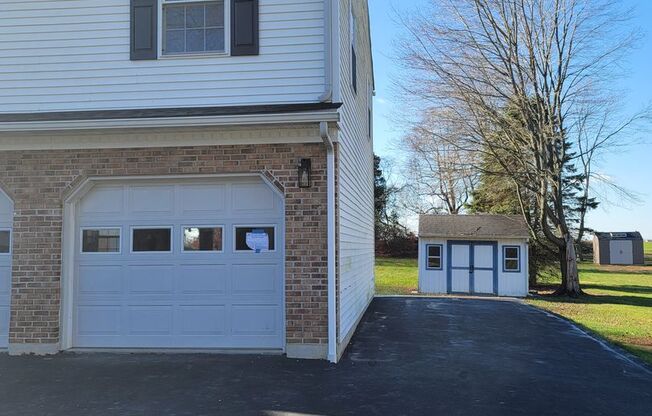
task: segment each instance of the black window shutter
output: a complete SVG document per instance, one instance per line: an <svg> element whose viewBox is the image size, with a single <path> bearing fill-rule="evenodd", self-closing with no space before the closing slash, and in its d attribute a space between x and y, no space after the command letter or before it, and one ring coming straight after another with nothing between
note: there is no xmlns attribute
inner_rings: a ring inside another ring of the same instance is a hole
<svg viewBox="0 0 652 416"><path fill-rule="evenodd" d="M258 0L231 0L231 55L236 56L259 55L259 4Z"/></svg>
<svg viewBox="0 0 652 416"><path fill-rule="evenodd" d="M352 62L351 61L352 82L352 86L355 93L357 93L357 57L355 49L356 48L352 46L351 58Z"/></svg>
<svg viewBox="0 0 652 416"><path fill-rule="evenodd" d="M131 60L155 60L158 56L158 38L157 34L158 18L158 0L131 0L130 10L131 20Z"/></svg>

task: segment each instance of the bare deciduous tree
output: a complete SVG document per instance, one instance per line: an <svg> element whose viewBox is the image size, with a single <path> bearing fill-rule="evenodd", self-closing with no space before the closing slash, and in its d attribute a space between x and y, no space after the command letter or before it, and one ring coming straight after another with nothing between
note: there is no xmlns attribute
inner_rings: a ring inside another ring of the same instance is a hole
<svg viewBox="0 0 652 416"><path fill-rule="evenodd" d="M409 70L409 76L400 84L405 97L428 107L437 108L447 125L456 125L465 131L449 143L464 151L476 151L496 161L502 175L514 183L518 195L529 195L536 204L537 218L532 219L548 241L558 248L562 274L562 284L557 293L575 296L581 294L572 224L573 216L568 189L570 175L608 143L613 144L628 123L620 126L604 122L605 130L596 135L595 127L601 123L592 123L591 131L598 141L583 140L581 121L584 110L605 108L605 103L613 102L612 82L621 72L620 62L636 40L636 32L629 29L630 10L622 10L620 2L612 0L433 0L431 12L407 17L404 22L412 36L400 46L401 59ZM591 120L598 120L600 116L594 112Z"/></svg>
<svg viewBox="0 0 652 416"><path fill-rule="evenodd" d="M407 162L404 176L408 179L403 191L407 196L407 208L416 213L420 214L444 211L449 214L458 214L469 203L478 180L478 174L475 168L475 153L467 151L453 144L456 135L462 133L453 126L447 125L436 113L426 112L420 122L416 123L402 140L403 148L407 155Z"/></svg>

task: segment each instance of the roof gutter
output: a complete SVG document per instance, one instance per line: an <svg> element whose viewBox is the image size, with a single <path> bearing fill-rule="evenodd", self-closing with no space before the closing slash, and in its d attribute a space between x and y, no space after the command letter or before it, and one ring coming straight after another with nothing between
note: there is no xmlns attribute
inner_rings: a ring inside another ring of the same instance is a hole
<svg viewBox="0 0 652 416"><path fill-rule="evenodd" d="M337 350L337 329L336 306L336 276L335 259L336 255L335 244L335 168L335 160L334 145L329 133L328 122L323 120L320 124L320 134L326 147L327 156L327 276L328 298L328 360L332 363L337 363L338 359Z"/></svg>

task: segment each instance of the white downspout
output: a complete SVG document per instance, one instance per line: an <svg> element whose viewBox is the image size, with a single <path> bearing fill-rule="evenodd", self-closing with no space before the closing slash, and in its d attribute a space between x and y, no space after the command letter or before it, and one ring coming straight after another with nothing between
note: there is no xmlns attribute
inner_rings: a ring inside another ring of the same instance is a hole
<svg viewBox="0 0 652 416"><path fill-rule="evenodd" d="M529 256L530 248L529 241L526 241L525 246L525 262L526 284L526 292L525 297L529 296L529 292L530 288L529 283Z"/></svg>
<svg viewBox="0 0 652 416"><path fill-rule="evenodd" d="M335 159L334 146L328 130L328 122L320 122L320 135L326 147L327 153L327 265L328 309L328 360L333 363L337 363L338 359L337 348L337 328L336 305L336 277L335 260L336 256L335 241L335 235L336 233L335 224Z"/></svg>

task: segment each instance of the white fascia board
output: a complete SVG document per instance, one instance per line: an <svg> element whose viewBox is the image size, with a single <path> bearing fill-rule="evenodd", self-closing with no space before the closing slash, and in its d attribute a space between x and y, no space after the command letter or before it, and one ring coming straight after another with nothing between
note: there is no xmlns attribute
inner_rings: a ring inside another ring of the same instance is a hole
<svg viewBox="0 0 652 416"><path fill-rule="evenodd" d="M327 111L319 111L295 113L263 114L223 116L208 116L186 117L125 119L79 120L53 121L9 122L0 123L0 133L34 132L45 131L95 130L114 129L153 128L221 126L302 123L339 122L339 114L337 110L329 110Z"/></svg>

